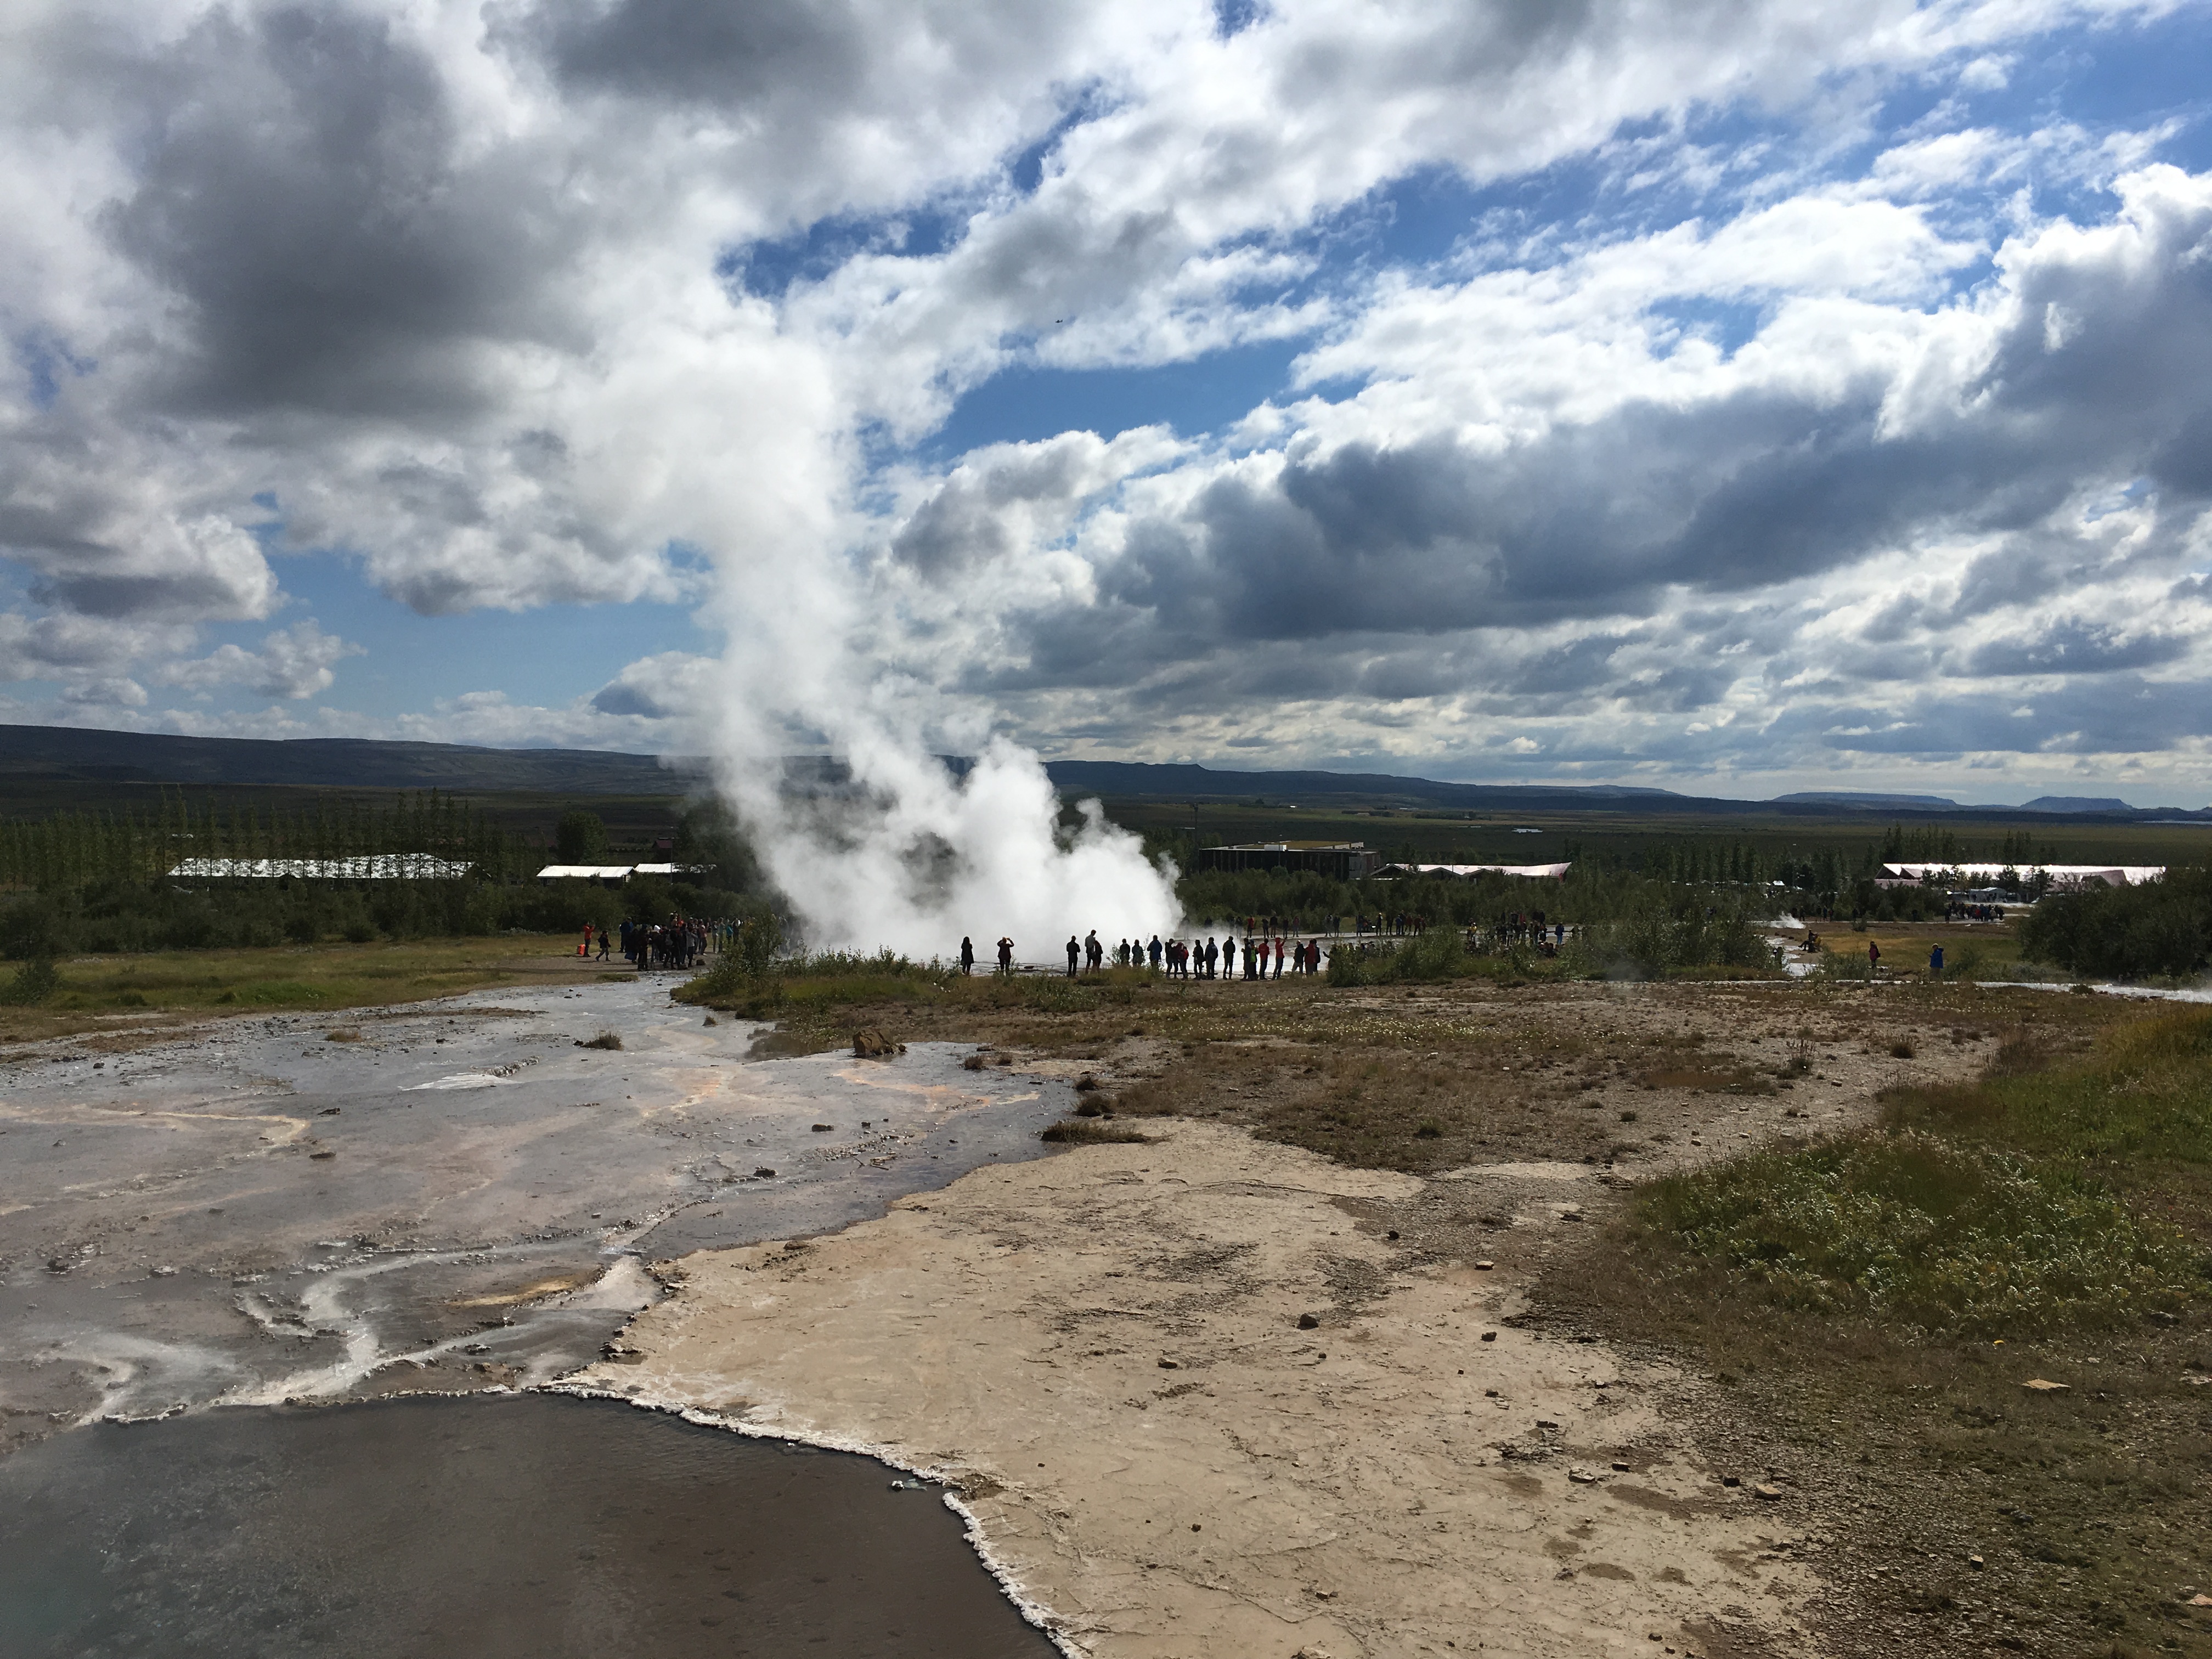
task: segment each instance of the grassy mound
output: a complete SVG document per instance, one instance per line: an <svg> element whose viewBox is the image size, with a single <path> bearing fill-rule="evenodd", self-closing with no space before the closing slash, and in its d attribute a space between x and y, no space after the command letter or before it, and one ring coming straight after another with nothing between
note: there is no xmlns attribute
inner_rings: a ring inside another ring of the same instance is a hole
<svg viewBox="0 0 2212 1659"><path fill-rule="evenodd" d="M2112 1026L2085 1054L2063 1054L2032 1034L2008 1042L1978 1083L1894 1088L1883 1097L1887 1130L1756 1153L1654 1184L1642 1200L1644 1221L1694 1257L1763 1288L1778 1304L1814 1312L1859 1312L1925 1331L1969 1334L2037 1331L2171 1314L2206 1285L2200 1196L2212 1158L2212 1010L2189 1008Z"/></svg>
<svg viewBox="0 0 2212 1659"><path fill-rule="evenodd" d="M2177 1229L2136 1213L2105 1183L2068 1163L2042 1163L1911 1130L1838 1137L1798 1150L1763 1152L1656 1183L1644 1199L1644 1217L1696 1257L1723 1266L1789 1307L1824 1313L1862 1312L1928 1331L1979 1334L2042 1330L2061 1323L2116 1322L2176 1310L2203 1282L2202 1264Z"/></svg>

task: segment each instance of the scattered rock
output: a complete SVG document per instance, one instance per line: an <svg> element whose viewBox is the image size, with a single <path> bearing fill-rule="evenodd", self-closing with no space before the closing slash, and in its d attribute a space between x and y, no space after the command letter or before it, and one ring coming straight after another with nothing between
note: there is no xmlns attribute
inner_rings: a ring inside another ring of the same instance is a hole
<svg viewBox="0 0 2212 1659"><path fill-rule="evenodd" d="M340 1115L341 1109L338 1106L330 1106L322 1109L318 1115Z"/></svg>
<svg viewBox="0 0 2212 1659"><path fill-rule="evenodd" d="M1172 1370L1181 1369L1180 1362L1165 1357L1160 1357L1157 1363L1159 1369Z"/></svg>
<svg viewBox="0 0 2212 1659"><path fill-rule="evenodd" d="M1971 1570L1978 1571L1985 1569L1985 1560L1980 1554L1970 1554L1966 1559L1967 1565Z"/></svg>
<svg viewBox="0 0 2212 1659"><path fill-rule="evenodd" d="M1721 1479L1721 1483L1724 1487L1734 1488L1740 1486L1741 1481L1739 1477L1733 1475L1723 1475Z"/></svg>
<svg viewBox="0 0 2212 1659"><path fill-rule="evenodd" d="M702 1023L705 1027L716 1027L720 1023L709 1013L705 1018Z"/></svg>
<svg viewBox="0 0 2212 1659"><path fill-rule="evenodd" d="M336 1154L334 1151L326 1149L314 1152L310 1154L311 1160L319 1161L335 1159Z"/></svg>
<svg viewBox="0 0 2212 1659"><path fill-rule="evenodd" d="M1309 1330L1318 1328L1320 1322L1316 1316L1310 1312L1299 1314L1296 1322L1297 1329Z"/></svg>
<svg viewBox="0 0 2212 1659"><path fill-rule="evenodd" d="M891 1057L904 1051L904 1045L893 1042L880 1028L870 1027L855 1032L853 1041L854 1052L856 1058L877 1059Z"/></svg>
<svg viewBox="0 0 2212 1659"><path fill-rule="evenodd" d="M1385 1238L1389 1242L1397 1242L1400 1238L1400 1233L1396 1229L1388 1230Z"/></svg>
<svg viewBox="0 0 2212 1659"><path fill-rule="evenodd" d="M2212 1596L2200 1593L2191 1595L2185 1605L2200 1607L2212 1607ZM1978 1563L1980 1558L1973 1558Z"/></svg>
<svg viewBox="0 0 2212 1659"><path fill-rule="evenodd" d="M1556 1431L1559 1429L1560 1425L1558 1422L1549 1419L1536 1419L1535 1427L1540 1430L1551 1431Z"/></svg>
<svg viewBox="0 0 2212 1659"><path fill-rule="evenodd" d="M1752 1492L1754 1498L1763 1501L1778 1501L1784 1495L1780 1487L1766 1483L1759 1483L1753 1486Z"/></svg>
<svg viewBox="0 0 2212 1659"><path fill-rule="evenodd" d="M179 1271L173 1265L161 1265L151 1268L151 1274L155 1277L166 1277L173 1276Z"/></svg>
<svg viewBox="0 0 2212 1659"><path fill-rule="evenodd" d="M1570 1481L1577 1484L1595 1484L1599 1478L1594 1472L1576 1468L1571 1468L1568 1473Z"/></svg>
<svg viewBox="0 0 2212 1659"><path fill-rule="evenodd" d="M835 1126L828 1123L815 1123L811 1126L812 1133L826 1133L834 1132Z"/></svg>
<svg viewBox="0 0 2212 1659"><path fill-rule="evenodd" d="M1626 1461L1613 1461L1610 1467L1613 1471L1618 1473L1626 1473L1631 1471L1631 1466Z"/></svg>
<svg viewBox="0 0 2212 1659"><path fill-rule="evenodd" d="M1494 1268L1494 1262L1488 1259L1479 1259L1472 1264L1477 1271L1489 1271Z"/></svg>
<svg viewBox="0 0 2212 1659"><path fill-rule="evenodd" d="M762 1179L774 1178L777 1172L772 1168L763 1166L757 1167L753 1172L754 1177Z"/></svg>
<svg viewBox="0 0 2212 1659"><path fill-rule="evenodd" d="M2032 1378L2026 1381L2021 1386L2031 1391L2045 1394L2070 1391L2070 1385L2040 1378Z"/></svg>
<svg viewBox="0 0 2212 1659"><path fill-rule="evenodd" d="M1484 1342L1492 1342L1496 1340L1498 1333L1493 1330L1482 1333L1480 1340Z"/></svg>

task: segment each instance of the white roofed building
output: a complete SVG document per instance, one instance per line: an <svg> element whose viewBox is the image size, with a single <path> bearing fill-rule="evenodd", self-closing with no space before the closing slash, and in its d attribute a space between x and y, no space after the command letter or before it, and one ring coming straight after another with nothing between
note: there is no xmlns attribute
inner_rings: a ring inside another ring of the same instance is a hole
<svg viewBox="0 0 2212 1659"><path fill-rule="evenodd" d="M1893 878L1923 882L1931 877L1940 881L1954 875L1963 882L1985 886L1996 883L2008 870L2024 880L2040 874L2048 876L2054 889L2076 888L2100 884L2109 886L2128 885L2163 878L2166 866L1975 863L1884 863L1884 873Z"/></svg>
<svg viewBox="0 0 2212 1659"><path fill-rule="evenodd" d="M173 880L451 880L465 877L475 866L469 862L447 860L426 854L390 854L335 859L272 859L193 858L182 860L167 873Z"/></svg>

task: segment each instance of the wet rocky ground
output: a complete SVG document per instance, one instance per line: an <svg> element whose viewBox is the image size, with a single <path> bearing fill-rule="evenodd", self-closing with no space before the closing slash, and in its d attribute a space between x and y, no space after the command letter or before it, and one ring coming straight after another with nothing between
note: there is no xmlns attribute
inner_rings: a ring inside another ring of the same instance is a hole
<svg viewBox="0 0 2212 1659"><path fill-rule="evenodd" d="M1039 1155L1038 1131L1073 1100L1066 1082L1018 1072L963 1070L969 1044L922 1042L883 1061L834 1054L748 1060L759 1027L671 1004L668 982L648 980L481 994L343 1018L289 1014L231 1019L130 1048L68 1040L15 1051L0 1073L0 1449L105 1417L137 1418L215 1403L252 1404L544 1382L593 1360L627 1319L660 1294L648 1263L698 1249L834 1230L979 1165Z"/></svg>

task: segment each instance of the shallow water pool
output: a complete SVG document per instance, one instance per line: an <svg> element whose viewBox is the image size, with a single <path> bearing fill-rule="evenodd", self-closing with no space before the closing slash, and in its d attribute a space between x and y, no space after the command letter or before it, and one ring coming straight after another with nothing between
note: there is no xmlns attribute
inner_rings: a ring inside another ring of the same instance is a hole
<svg viewBox="0 0 2212 1659"><path fill-rule="evenodd" d="M894 1472L868 1459L759 1441L610 1401L522 1395L411 1398L319 1407L240 1408L72 1431L0 1460L0 1652L10 1656L344 1656L349 1659L467 1654L477 1659L703 1656L942 1656L944 1659L1041 1659L1054 1649L1006 1601L966 1543L959 1519L929 1491L891 1490Z"/></svg>

